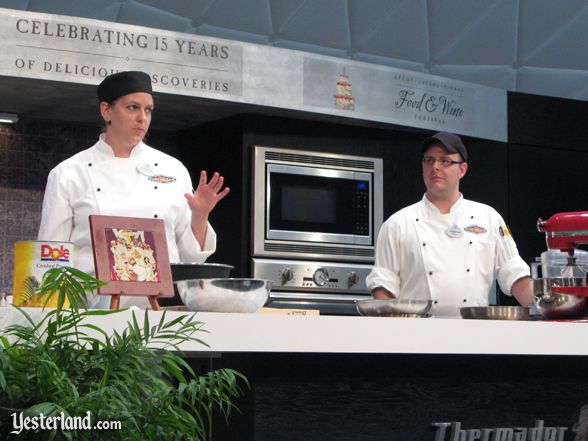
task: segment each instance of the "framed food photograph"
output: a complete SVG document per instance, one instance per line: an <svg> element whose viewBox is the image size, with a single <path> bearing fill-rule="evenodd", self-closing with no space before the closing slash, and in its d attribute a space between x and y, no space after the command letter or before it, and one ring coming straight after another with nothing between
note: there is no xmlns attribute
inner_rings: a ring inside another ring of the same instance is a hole
<svg viewBox="0 0 588 441"><path fill-rule="evenodd" d="M157 297L173 297L174 293L164 223L163 219L152 219L114 216L92 215L89 218L96 274L97 278L108 283L97 290L100 295L112 295L111 308L117 309L120 296L147 296L154 309L158 309L156 301Z"/></svg>

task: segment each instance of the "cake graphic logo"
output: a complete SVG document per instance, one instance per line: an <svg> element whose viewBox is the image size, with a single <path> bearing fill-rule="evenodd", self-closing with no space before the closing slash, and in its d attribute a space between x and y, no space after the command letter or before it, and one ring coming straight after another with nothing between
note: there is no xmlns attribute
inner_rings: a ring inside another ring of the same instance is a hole
<svg viewBox="0 0 588 441"><path fill-rule="evenodd" d="M342 74L340 74L338 80L336 84L336 93L334 96L334 100L335 108L339 109L348 110L354 110L354 105L355 99L352 94L352 86L349 80L349 75L346 74L345 67Z"/></svg>

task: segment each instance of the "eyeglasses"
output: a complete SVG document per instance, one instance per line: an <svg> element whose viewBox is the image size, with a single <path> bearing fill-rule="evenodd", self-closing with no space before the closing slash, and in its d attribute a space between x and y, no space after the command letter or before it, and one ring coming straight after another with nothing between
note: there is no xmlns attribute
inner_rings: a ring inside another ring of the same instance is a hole
<svg viewBox="0 0 588 441"><path fill-rule="evenodd" d="M439 162L439 163L442 168L446 168L452 165L457 164L461 164L465 162L466 161L458 161L452 160L448 158L437 158L429 156L425 156L424 158L423 156L422 163L426 166L434 166L435 162Z"/></svg>

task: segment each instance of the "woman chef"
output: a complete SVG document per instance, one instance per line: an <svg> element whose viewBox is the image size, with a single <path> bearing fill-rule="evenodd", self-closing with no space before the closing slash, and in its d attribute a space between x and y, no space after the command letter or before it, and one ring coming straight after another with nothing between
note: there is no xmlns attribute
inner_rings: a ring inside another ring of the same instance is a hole
<svg viewBox="0 0 588 441"><path fill-rule="evenodd" d="M198 186L194 194L189 173L180 161L142 143L149 126L154 108L150 76L144 72L128 71L114 74L105 78L97 89L101 116L106 121L106 128L95 145L60 163L49 174L44 198L41 223L38 236L39 240L72 242L75 247L75 265L82 271L94 274L94 265L88 215L95 214L164 219L170 261L203 262L216 248L216 234L208 222L208 216L218 202L228 194L229 188L223 188L223 178L216 171L208 183L206 172L201 172ZM94 296L89 299L89 307L109 307L109 296ZM121 306L128 305L131 297L122 297Z"/></svg>

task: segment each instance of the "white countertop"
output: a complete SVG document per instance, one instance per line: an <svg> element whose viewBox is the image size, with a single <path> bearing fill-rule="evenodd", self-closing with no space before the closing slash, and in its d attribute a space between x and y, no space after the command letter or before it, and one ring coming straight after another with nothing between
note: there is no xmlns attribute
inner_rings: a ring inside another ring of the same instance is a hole
<svg viewBox="0 0 588 441"><path fill-rule="evenodd" d="M198 335L209 347L192 342L180 346L186 352L220 353L231 352L364 353L456 354L576 355L588 355L588 322L499 321L428 318L393 318L337 316L299 316L223 313L196 313L195 318L204 323L203 329L209 331ZM131 310L110 315L94 317L92 322L108 332L115 329L122 331L131 317ZM14 308L0 308L0 335L3 327L11 323L24 323L22 315ZM161 312L149 311L152 326L161 316ZM27 312L34 317L40 317L41 309L28 307ZM180 315L193 313L167 311L168 320ZM144 311L136 311L138 322L142 323Z"/></svg>

